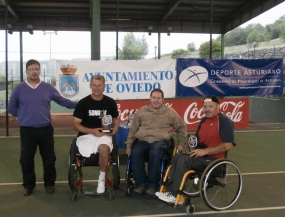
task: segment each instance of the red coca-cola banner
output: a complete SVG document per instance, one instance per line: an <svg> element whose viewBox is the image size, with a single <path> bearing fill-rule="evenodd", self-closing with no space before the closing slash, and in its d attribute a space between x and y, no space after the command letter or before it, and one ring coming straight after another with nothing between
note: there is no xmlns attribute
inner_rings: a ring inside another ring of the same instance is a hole
<svg viewBox="0 0 285 217"><path fill-rule="evenodd" d="M187 125L187 131L196 131L198 124L200 120L204 115L202 107L203 103L202 99L174 99L172 100L165 100L165 104L173 109L177 112ZM249 98L231 98L229 99L219 99L220 105L220 111L229 116L234 123L235 128L247 128L249 123ZM116 100L117 104L121 122L126 122L128 119L128 113L133 111L134 109L138 109L143 106L149 103L149 100Z"/></svg>

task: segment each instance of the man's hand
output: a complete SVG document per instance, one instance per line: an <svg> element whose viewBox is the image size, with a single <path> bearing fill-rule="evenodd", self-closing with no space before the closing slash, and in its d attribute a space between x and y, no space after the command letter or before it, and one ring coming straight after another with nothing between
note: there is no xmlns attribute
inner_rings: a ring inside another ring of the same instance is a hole
<svg viewBox="0 0 285 217"><path fill-rule="evenodd" d="M131 148L130 147L126 149L126 153L129 157L131 154Z"/></svg>
<svg viewBox="0 0 285 217"><path fill-rule="evenodd" d="M111 128L112 132L107 134L110 136L114 136L118 131L119 130L115 128Z"/></svg>
<svg viewBox="0 0 285 217"><path fill-rule="evenodd" d="M106 134L99 131L102 130L102 128L93 128L91 131L94 136L99 137L106 135Z"/></svg>
<svg viewBox="0 0 285 217"><path fill-rule="evenodd" d="M190 157L194 158L195 159L196 159L203 156L207 154L207 150L205 149L194 149L196 150L192 150L190 153Z"/></svg>

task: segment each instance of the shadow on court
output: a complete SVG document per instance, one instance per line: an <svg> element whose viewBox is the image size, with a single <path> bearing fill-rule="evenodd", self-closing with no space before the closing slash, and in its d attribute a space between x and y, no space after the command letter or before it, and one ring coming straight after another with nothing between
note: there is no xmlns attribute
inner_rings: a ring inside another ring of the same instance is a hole
<svg viewBox="0 0 285 217"><path fill-rule="evenodd" d="M179 206L175 209L168 205L156 199L124 196L124 180L121 180L120 189L116 191L114 200L110 201L107 194L104 196L84 196L79 193L76 202L71 202L71 197L72 193L69 189L67 181L69 144L72 138L62 137L58 137L55 144L57 159L56 163L57 173L56 193L52 195L46 194L42 181L42 170L41 159L38 152L35 159L36 161L36 171L38 183L32 195L28 197L22 196L22 176L19 161L20 145L19 138L1 138L0 165L0 169L2 173L0 177L1 206L0 211L0 216L6 217L25 216L53 216L57 217L72 216L165 216L185 216L185 205ZM285 138L284 130L279 132L235 132L237 146L230 151L228 158L237 164L243 175L243 189L240 197L236 204L228 210L221 212L216 212L207 207L199 197L192 199L192 203L196 206L196 210L195 214L201 216L208 216L212 215L230 217L250 217L254 216L265 217L271 216L278 217L285 216L285 190L284 186L285 174L285 167L284 158L285 148L284 144ZM91 191L96 189L96 182L87 182L87 180L96 180L98 176L98 167L83 167L84 185L84 191ZM121 179L125 178L126 157L121 157L120 163ZM120 150L120 154L124 155L124 150Z"/></svg>

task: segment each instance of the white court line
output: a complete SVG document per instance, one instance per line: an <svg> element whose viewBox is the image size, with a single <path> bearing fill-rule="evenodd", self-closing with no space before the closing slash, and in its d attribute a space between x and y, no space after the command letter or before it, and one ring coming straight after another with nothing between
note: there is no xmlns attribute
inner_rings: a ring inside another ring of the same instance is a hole
<svg viewBox="0 0 285 217"><path fill-rule="evenodd" d="M242 175L263 175L276 174L280 174L285 173L285 171L278 171L274 172L264 172L250 173L242 173Z"/></svg>
<svg viewBox="0 0 285 217"><path fill-rule="evenodd" d="M280 210L285 209L285 206L281 206L279 207L268 207L260 208L242 209L230 210L218 211L214 211L200 212L196 212L192 215L207 215L212 214L229 213L245 212L260 211L276 210ZM148 215L144 215L126 216L120 216L123 217L161 217L184 216L188 214L184 213L172 213L170 214L166 214Z"/></svg>
<svg viewBox="0 0 285 217"><path fill-rule="evenodd" d="M275 172L265 172L249 173L242 173L242 176L247 175L262 175L277 174L281 174L285 173L285 171L277 171ZM0 183L0 186L11 185L20 185L23 183ZM56 184L63 184L68 183L68 181L56 181ZM84 180L85 183L92 182L96 182L99 180ZM45 182L36 182L36 184L42 184ZM121 181L125 181L125 179L120 179Z"/></svg>
<svg viewBox="0 0 285 217"><path fill-rule="evenodd" d="M22 183L0 183L0 186L3 186L8 185L6 186L13 185L22 185ZM68 181L56 181L56 184L63 184L68 183ZM82 182L87 183L92 182L96 182L99 180L85 180ZM45 182L36 182L36 184L42 184ZM121 181L125 181L125 179L120 179Z"/></svg>

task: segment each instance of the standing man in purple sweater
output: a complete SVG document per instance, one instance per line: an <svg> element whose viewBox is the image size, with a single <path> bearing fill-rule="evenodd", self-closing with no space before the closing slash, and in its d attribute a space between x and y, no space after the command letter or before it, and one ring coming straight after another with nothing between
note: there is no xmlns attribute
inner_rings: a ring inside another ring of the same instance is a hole
<svg viewBox="0 0 285 217"><path fill-rule="evenodd" d="M55 190L56 171L55 166L56 158L54 148L54 130L51 124L50 103L52 100L62 106L69 108L75 108L77 104L61 96L57 90L51 85L40 80L40 64L37 60L31 59L26 64L26 69L27 79L16 86L11 96L8 106L8 112L17 118L20 126L21 150L20 160L23 177L23 186L24 188L23 193L25 196L29 196L36 185L36 176L34 170L34 158L38 145L43 164L44 176L44 185L47 193L53 194Z"/></svg>

